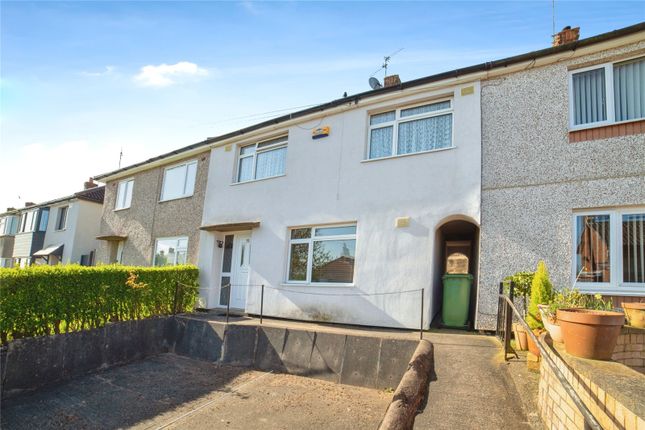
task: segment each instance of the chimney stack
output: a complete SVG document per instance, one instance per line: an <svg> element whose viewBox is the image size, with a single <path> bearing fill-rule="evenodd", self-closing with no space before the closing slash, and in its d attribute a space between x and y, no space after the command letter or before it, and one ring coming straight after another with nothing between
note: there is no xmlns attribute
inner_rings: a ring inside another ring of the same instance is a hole
<svg viewBox="0 0 645 430"><path fill-rule="evenodd" d="M92 180L94 179L90 177L88 181L86 182L84 182L84 190L86 190L97 187L98 185Z"/></svg>
<svg viewBox="0 0 645 430"><path fill-rule="evenodd" d="M384 80L384 87L396 86L401 84L401 81L398 74L394 74L396 75L390 75L385 77Z"/></svg>
<svg viewBox="0 0 645 430"><path fill-rule="evenodd" d="M579 38L580 27L572 28L570 26L566 26L558 33L553 36L553 47L558 46L577 41Z"/></svg>
<svg viewBox="0 0 645 430"><path fill-rule="evenodd" d="M37 203L31 202L25 202L25 208L35 206L36 204Z"/></svg>

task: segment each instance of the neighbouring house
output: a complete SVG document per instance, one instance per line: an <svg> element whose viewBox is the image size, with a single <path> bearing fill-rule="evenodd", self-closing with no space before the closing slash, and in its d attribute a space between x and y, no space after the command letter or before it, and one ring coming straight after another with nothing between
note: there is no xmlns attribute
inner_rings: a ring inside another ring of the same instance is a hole
<svg viewBox="0 0 645 430"><path fill-rule="evenodd" d="M17 210L14 208L7 208L6 212L0 214L0 267L13 267L13 255L14 241L18 228L19 215Z"/></svg>
<svg viewBox="0 0 645 430"><path fill-rule="evenodd" d="M37 204L27 203L24 209L19 210L19 217L14 243L12 256L14 264L23 267L34 264L71 264L94 265L98 242L96 238L99 226L104 193L104 187L99 187L91 181L85 183L85 189L72 195Z"/></svg>
<svg viewBox="0 0 645 430"><path fill-rule="evenodd" d="M118 263L130 265L170 265L186 263L197 264L199 244L199 228L201 224L210 155L207 149L197 144L137 164L95 177L99 181L106 183L106 189L99 232L96 236L101 242L96 261L105 264Z"/></svg>
<svg viewBox="0 0 645 430"><path fill-rule="evenodd" d="M523 270L532 270L539 259L545 260L555 287L575 287L586 293L600 293L614 298L616 306L623 301L645 301L645 26L642 25L578 41L578 29L565 28L555 40L570 40L568 44L555 47L553 54L536 61L527 69L482 81L482 199L480 285L478 304L478 328L495 329L497 309L496 284L505 276Z"/></svg>

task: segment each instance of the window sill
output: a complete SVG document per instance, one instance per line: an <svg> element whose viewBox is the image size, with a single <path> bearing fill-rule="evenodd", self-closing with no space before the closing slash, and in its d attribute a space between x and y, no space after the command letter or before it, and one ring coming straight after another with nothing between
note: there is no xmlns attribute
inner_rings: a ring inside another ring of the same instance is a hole
<svg viewBox="0 0 645 430"><path fill-rule="evenodd" d="M584 141L604 139L645 133L645 119L639 119L635 120L625 121L614 123L606 123L591 125L584 127L571 128L569 131L569 142L574 143Z"/></svg>
<svg viewBox="0 0 645 430"><path fill-rule="evenodd" d="M347 284L341 283L300 283L284 282L279 285L282 287L305 287L309 288L316 287L321 287L326 288L330 287L339 288L337 287L346 288L351 288L356 287L354 283Z"/></svg>
<svg viewBox="0 0 645 430"><path fill-rule="evenodd" d="M365 159L360 162L362 163L368 163L380 161L385 160L395 159L418 155L434 153L439 152L456 149L456 146L452 146L450 147L442 148L405 154L395 155L390 156L371 159Z"/></svg>
<svg viewBox="0 0 645 430"><path fill-rule="evenodd" d="M627 285L623 284L616 286L617 285L608 284L604 285L596 284L592 286L585 286L578 283L576 287L582 294L600 294L604 296L645 296L643 288L645 284L639 284Z"/></svg>
<svg viewBox="0 0 645 430"><path fill-rule="evenodd" d="M639 118L635 119L629 120L611 122L605 121L586 124L575 126L569 126L569 132L573 132L591 129L607 127L611 126L624 125L641 121L645 121L645 118Z"/></svg>
<svg viewBox="0 0 645 430"><path fill-rule="evenodd" d="M185 199L190 198L194 196L194 192L193 194L177 197L174 198L164 199L159 200L158 203L163 203L172 201Z"/></svg>
<svg viewBox="0 0 645 430"><path fill-rule="evenodd" d="M229 185L234 186L252 183L264 181L268 180L283 177L287 175L285 174L280 174L282 175L277 175L259 179L254 179L241 182L234 182Z"/></svg>
<svg viewBox="0 0 645 430"><path fill-rule="evenodd" d="M62 232L66 231L66 228L62 228L64 229L55 229L55 232Z"/></svg>

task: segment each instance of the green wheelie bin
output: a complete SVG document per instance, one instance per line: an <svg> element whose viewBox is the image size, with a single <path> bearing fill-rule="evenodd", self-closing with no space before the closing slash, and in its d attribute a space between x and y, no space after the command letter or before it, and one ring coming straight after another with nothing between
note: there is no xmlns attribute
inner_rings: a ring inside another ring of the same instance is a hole
<svg viewBox="0 0 645 430"><path fill-rule="evenodd" d="M469 274L445 274L443 277L443 295L442 318L443 325L448 327L463 328L467 326L469 311L471 285L472 287L473 276Z"/></svg>

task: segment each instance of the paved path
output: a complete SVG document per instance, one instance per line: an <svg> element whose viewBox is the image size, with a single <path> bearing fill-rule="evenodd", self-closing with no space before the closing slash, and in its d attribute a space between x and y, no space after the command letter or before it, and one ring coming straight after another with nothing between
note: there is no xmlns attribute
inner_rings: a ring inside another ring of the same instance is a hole
<svg viewBox="0 0 645 430"><path fill-rule="evenodd" d="M430 429L434 430L449 429L475 429L479 430L516 429L530 429L519 397L502 356L501 346L495 337L466 334L444 334L430 333L424 336L433 343L434 349L435 371L431 378L427 403L422 414L418 415L415 421L415 429Z"/></svg>
<svg viewBox="0 0 645 430"><path fill-rule="evenodd" d="M55 387L2 401L2 430L23 429L113 429L122 428L147 429L173 428L182 429L264 429L373 429L377 427L391 399L391 394L380 391L336 384L308 378L250 370L245 368L216 365L171 354L163 354L146 360L79 378Z"/></svg>

